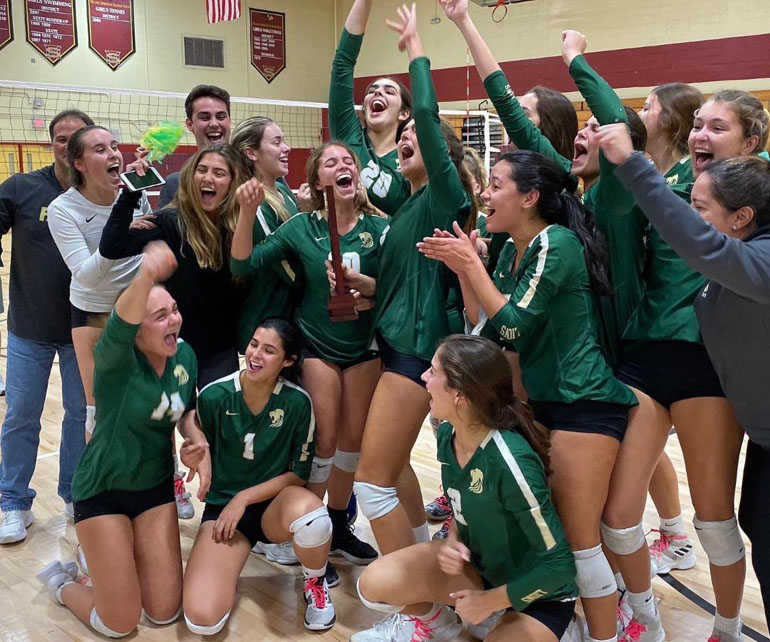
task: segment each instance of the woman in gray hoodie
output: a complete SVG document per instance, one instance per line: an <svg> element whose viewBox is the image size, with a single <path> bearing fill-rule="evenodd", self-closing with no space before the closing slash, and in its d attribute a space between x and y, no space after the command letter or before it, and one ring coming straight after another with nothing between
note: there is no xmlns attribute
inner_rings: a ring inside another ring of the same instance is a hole
<svg viewBox="0 0 770 642"><path fill-rule="evenodd" d="M766 499L770 486L770 398L764 384L770 377L770 163L758 156L746 156L710 163L699 176L693 187L690 206L667 187L664 179L641 153L634 153L625 125L607 125L600 133L601 148L610 161L619 165L617 175L634 195L639 205L660 234L689 265L709 279L694 304L703 340L727 396L733 405L737 418L749 436L739 514L740 523L752 543L753 563L762 591L766 617L770 622L770 511Z"/></svg>

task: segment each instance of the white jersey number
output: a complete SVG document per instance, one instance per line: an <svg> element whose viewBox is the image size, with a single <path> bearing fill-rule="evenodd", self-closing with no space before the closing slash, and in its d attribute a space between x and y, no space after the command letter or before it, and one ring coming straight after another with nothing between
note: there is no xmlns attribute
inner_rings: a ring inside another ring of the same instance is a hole
<svg viewBox="0 0 770 642"><path fill-rule="evenodd" d="M355 271L360 273L361 269L361 265L360 256L357 252L344 252L341 256L341 263L351 269ZM330 252L327 257L327 260L331 262L332 260L332 256Z"/></svg>
<svg viewBox="0 0 770 642"><path fill-rule="evenodd" d="M172 392L170 400L165 391L162 394L160 403L154 410L151 415L152 420L158 421L164 418L164 416L169 416L173 422L177 422L181 417L185 410L185 406L178 391L173 393Z"/></svg>
<svg viewBox="0 0 770 642"><path fill-rule="evenodd" d="M247 433L244 438L244 445L243 458L250 460L254 460L254 443L255 433Z"/></svg>
<svg viewBox="0 0 770 642"><path fill-rule="evenodd" d="M367 189L380 198L385 198L390 188L393 178L390 174L381 171L379 166L377 166L373 160L370 160L360 173L360 177Z"/></svg>
<svg viewBox="0 0 770 642"><path fill-rule="evenodd" d="M445 491L451 502L455 517L459 523L467 526L467 523L462 513L462 502L460 493L456 490L448 487Z"/></svg>

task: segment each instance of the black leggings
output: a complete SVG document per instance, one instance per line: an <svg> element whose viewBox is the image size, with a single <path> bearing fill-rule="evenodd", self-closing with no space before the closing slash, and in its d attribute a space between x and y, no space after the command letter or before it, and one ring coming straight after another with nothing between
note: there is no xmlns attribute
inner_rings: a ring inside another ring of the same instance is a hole
<svg viewBox="0 0 770 642"><path fill-rule="evenodd" d="M759 581L765 612L766 622L770 627L770 506L767 500L770 489L770 451L749 440L747 448L739 512L739 523L752 544L752 560L754 569Z"/></svg>

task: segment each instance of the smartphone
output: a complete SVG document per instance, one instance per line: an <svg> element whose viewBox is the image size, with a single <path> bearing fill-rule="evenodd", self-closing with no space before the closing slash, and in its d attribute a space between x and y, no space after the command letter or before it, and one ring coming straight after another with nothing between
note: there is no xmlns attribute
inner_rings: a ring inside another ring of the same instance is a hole
<svg viewBox="0 0 770 642"><path fill-rule="evenodd" d="M120 174L122 180L127 189L133 192L139 191L165 184L165 181L154 167L149 167L144 176L139 176L135 171L127 172Z"/></svg>

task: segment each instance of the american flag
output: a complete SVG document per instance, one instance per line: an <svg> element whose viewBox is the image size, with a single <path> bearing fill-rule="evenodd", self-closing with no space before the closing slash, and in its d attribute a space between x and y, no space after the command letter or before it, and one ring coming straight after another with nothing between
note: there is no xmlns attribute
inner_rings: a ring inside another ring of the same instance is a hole
<svg viewBox="0 0 770 642"><path fill-rule="evenodd" d="M206 0L208 23L212 24L221 21L237 20L240 16L241 10L241 0Z"/></svg>

